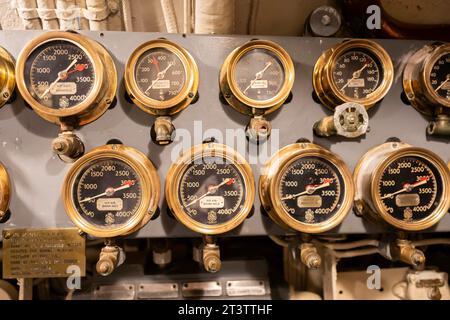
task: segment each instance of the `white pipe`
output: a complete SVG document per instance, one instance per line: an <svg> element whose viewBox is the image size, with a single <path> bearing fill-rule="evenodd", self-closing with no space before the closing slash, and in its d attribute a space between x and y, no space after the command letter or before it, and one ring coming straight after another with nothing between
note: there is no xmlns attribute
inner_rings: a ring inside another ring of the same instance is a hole
<svg viewBox="0 0 450 320"><path fill-rule="evenodd" d="M42 29L47 30L55 30L59 29L59 25L57 17L55 11L56 7L55 2L54 0L37 0L37 2L38 12L41 19L42 25Z"/></svg>
<svg viewBox="0 0 450 320"><path fill-rule="evenodd" d="M192 10L191 12L192 6L191 0L183 0L183 8L184 12L183 17L183 33L188 34L186 33L191 33L191 16Z"/></svg>
<svg viewBox="0 0 450 320"><path fill-rule="evenodd" d="M346 251L331 251L333 256L335 256L337 258L349 258L366 255L370 255L379 253L379 250L376 248L368 248L366 249L361 249Z"/></svg>
<svg viewBox="0 0 450 320"><path fill-rule="evenodd" d="M89 23L88 19L85 18L83 14L80 14L79 21L79 29L82 30L89 30ZM86 0L76 0L76 4L79 9L80 7L80 13L84 10L86 9Z"/></svg>
<svg viewBox="0 0 450 320"><path fill-rule="evenodd" d="M162 0L160 1L166 28L168 33L178 33L177 21L175 13L174 5L172 0Z"/></svg>
<svg viewBox="0 0 450 320"><path fill-rule="evenodd" d="M449 245L450 245L450 239L446 238L429 238L431 239L426 239L414 241L412 241L412 244L415 246L419 246L438 245L442 244Z"/></svg>
<svg viewBox="0 0 450 320"><path fill-rule="evenodd" d="M363 247L368 246L372 246L377 247L379 246L379 242L378 240L368 239L362 239L364 240L352 241L354 242L338 243L327 243L319 241L313 241L313 242L321 245L334 250L345 250Z"/></svg>
<svg viewBox="0 0 450 320"><path fill-rule="evenodd" d="M20 16L23 22L24 28L27 30L42 29L41 21L37 13L37 5L36 0L17 0L17 9Z"/></svg>
<svg viewBox="0 0 450 320"><path fill-rule="evenodd" d="M235 0L196 0L195 9L195 25L194 29L195 33L204 34L232 34L234 31L235 7Z"/></svg>
<svg viewBox="0 0 450 320"><path fill-rule="evenodd" d="M86 8L88 12L92 12L90 13L94 18L90 18L89 21L89 28L92 30L98 31L103 30L107 30L108 28L107 20L108 14L105 14L105 18L103 19L99 17L94 17L98 14L99 15L104 15L104 12L109 10L107 5L106 0L86 0Z"/></svg>
<svg viewBox="0 0 450 320"><path fill-rule="evenodd" d="M132 16L130 2L129 0L122 0L122 10L124 25L125 31L133 31Z"/></svg>

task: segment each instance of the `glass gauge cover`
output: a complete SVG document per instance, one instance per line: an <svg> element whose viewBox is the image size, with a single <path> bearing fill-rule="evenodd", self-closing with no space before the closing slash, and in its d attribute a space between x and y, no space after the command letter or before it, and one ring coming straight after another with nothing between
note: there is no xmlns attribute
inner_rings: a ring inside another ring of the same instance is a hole
<svg viewBox="0 0 450 320"><path fill-rule="evenodd" d="M250 115L271 113L280 107L288 98L293 85L295 74L293 62L288 53L280 46L274 42L262 40L252 40L232 51L228 56L224 62L221 69L219 82L222 96L231 107L242 113Z"/></svg>
<svg viewBox="0 0 450 320"><path fill-rule="evenodd" d="M254 183L250 168L246 162L236 162L237 158L233 158L235 151L223 145L215 144L205 144L193 148L191 153L186 153L169 171L167 180L166 195L170 208L178 219L189 228L200 233L209 234L223 233L239 225L246 217L253 203L254 193ZM239 160L245 160L239 156Z"/></svg>
<svg viewBox="0 0 450 320"><path fill-rule="evenodd" d="M283 209L295 219L303 223L320 223L329 219L338 212L342 204L345 192L343 189L344 183L343 178L336 166L326 159L306 156L296 160L285 168L281 174L279 186L279 196L283 206Z"/></svg>
<svg viewBox="0 0 450 320"><path fill-rule="evenodd" d="M284 67L278 56L273 52L263 48L257 48L247 52L240 58L235 67L234 76L239 89L246 98L260 101L269 100L275 97L283 87L285 80L285 74Z"/></svg>
<svg viewBox="0 0 450 320"><path fill-rule="evenodd" d="M67 212L74 223L82 230L89 234L100 237L111 237L130 233L147 222L155 211L159 196L159 182L155 169L149 160L137 150L127 147L116 145L109 145L95 149L78 160L67 175L63 192Z"/></svg>
<svg viewBox="0 0 450 320"><path fill-rule="evenodd" d="M39 103L49 108L60 109L71 108L78 105L85 100L91 93L94 86L96 76L93 63L86 51L74 43L66 40L52 40L44 43L35 48L28 57L25 66L25 84L32 97Z"/></svg>
<svg viewBox="0 0 450 320"><path fill-rule="evenodd" d="M364 99L373 94L380 85L383 78L383 68L379 59L369 51L358 50L350 50L338 57L332 71L334 84L343 95L353 100Z"/></svg>
<svg viewBox="0 0 450 320"><path fill-rule="evenodd" d="M372 195L376 209L387 222L402 229L413 230L417 227L423 229L438 221L439 218L448 210L449 202L447 193L448 191L448 174L446 166L439 160L429 154L411 152L401 155L392 157L385 160L375 172L372 181Z"/></svg>
<svg viewBox="0 0 450 320"><path fill-rule="evenodd" d="M197 94L199 78L198 68L194 59L187 50L173 42L163 39L159 39L144 43L134 50L128 60L124 79L127 92L132 101L143 110L151 114L158 115L169 115L177 113L187 107L195 98Z"/></svg>
<svg viewBox="0 0 450 320"><path fill-rule="evenodd" d="M320 233L336 227L345 217L351 208L354 192L354 188L351 174L348 168L338 156L317 145L309 143L297 143L285 147L278 151L265 166L259 182L260 196L264 208L272 219L283 227L306 233Z"/></svg>
<svg viewBox="0 0 450 320"><path fill-rule="evenodd" d="M429 82L434 92L437 96L450 102L450 52L440 55L431 67L431 71L429 75Z"/></svg>
<svg viewBox="0 0 450 320"><path fill-rule="evenodd" d="M367 109L373 106L383 98L388 92L393 82L393 76L394 70L391 58L384 48L375 42L370 40L356 39L350 39L342 42L324 52L315 64L313 75L313 86L317 97L324 105L333 110L337 106L347 102L352 102L361 104Z"/></svg>
<svg viewBox="0 0 450 320"><path fill-rule="evenodd" d="M28 42L22 50L17 60L16 68L17 86L24 99L42 118L60 125L70 117L73 126L82 126L99 118L113 104L117 86L117 75L113 59L104 47L83 35L72 32L62 31L51 31L42 34Z"/></svg>
<svg viewBox="0 0 450 320"><path fill-rule="evenodd" d="M135 70L135 75L139 88L143 94L152 99L164 101L174 98L180 93L184 86L186 81L186 70L180 58L174 53L164 48L154 48L149 50L139 57Z"/></svg>

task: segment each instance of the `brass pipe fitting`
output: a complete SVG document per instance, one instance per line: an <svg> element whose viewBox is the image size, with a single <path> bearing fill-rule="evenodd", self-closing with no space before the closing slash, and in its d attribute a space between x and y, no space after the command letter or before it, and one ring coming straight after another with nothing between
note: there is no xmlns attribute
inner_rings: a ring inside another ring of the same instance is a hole
<svg viewBox="0 0 450 320"><path fill-rule="evenodd" d="M427 127L427 132L429 135L438 136L449 136L450 134L450 116L446 114L438 114L434 120L430 122L428 126Z"/></svg>
<svg viewBox="0 0 450 320"><path fill-rule="evenodd" d="M62 131L52 142L52 148L55 153L59 156L62 161L69 163L73 162L83 154L85 149L83 143L79 137L71 131Z"/></svg>
<svg viewBox="0 0 450 320"><path fill-rule="evenodd" d="M171 117L167 116L161 116L157 117L153 125L152 132L152 138L155 143L159 145L166 145L172 142L175 129L174 125L173 125Z"/></svg>
<svg viewBox="0 0 450 320"><path fill-rule="evenodd" d="M302 243L300 246L300 258L302 263L309 269L318 269L321 265L321 258L317 251L317 248L311 243Z"/></svg>
<svg viewBox="0 0 450 320"><path fill-rule="evenodd" d="M214 273L218 272L221 268L220 251L219 246L217 246L213 237L208 236L204 236L204 243L202 251L202 263L204 267L207 272Z"/></svg>
<svg viewBox="0 0 450 320"><path fill-rule="evenodd" d="M99 259L96 265L96 270L100 275L105 276L109 275L119 266L125 261L125 256L122 249L120 247L110 244L106 244L101 250L100 254Z"/></svg>
<svg viewBox="0 0 450 320"><path fill-rule="evenodd" d="M246 134L250 141L255 143L262 142L268 139L271 133L272 126L271 126L270 122L266 120L263 116L256 116L252 118L251 118L249 123L247 126L246 130Z"/></svg>
<svg viewBox="0 0 450 320"><path fill-rule="evenodd" d="M392 255L394 259L402 261L415 267L420 267L424 265L426 260L424 253L420 250L415 248L411 241L401 239L397 239L394 247L392 250Z"/></svg>

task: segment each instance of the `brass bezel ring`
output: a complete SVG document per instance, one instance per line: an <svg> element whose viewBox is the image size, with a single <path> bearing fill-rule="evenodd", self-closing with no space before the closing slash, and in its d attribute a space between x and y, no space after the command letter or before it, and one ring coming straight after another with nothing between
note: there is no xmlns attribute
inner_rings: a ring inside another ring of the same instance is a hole
<svg viewBox="0 0 450 320"><path fill-rule="evenodd" d="M318 60L315 65L313 75L313 86L319 98L325 106L333 110L336 106L346 102L353 102L361 104L368 110L385 97L392 85L394 76L394 69L392 61L389 55L385 49L375 41L363 39L351 39L346 40L327 50ZM368 51L374 55L379 61L383 70L383 78L381 83L375 91L371 93L369 97L358 99L351 98L346 96L340 92L335 83L332 76L333 69L338 58L342 56L346 51L362 49Z"/></svg>
<svg viewBox="0 0 450 320"><path fill-rule="evenodd" d="M295 77L295 71L293 62L286 50L276 43L266 40L252 40L233 50L228 56L222 65L220 77L220 86L223 95L229 104L238 111L246 114L253 115L253 109L264 109L266 114L274 111L280 107L287 99L292 89ZM251 99L244 95L238 87L234 76L235 74L236 65L246 53L255 49L264 49L274 53L282 64L284 69L284 82L282 87L276 95L270 99L262 101ZM227 91L231 91L231 95L237 100L236 102L242 105L237 105L232 97L228 97Z"/></svg>
<svg viewBox="0 0 450 320"><path fill-rule="evenodd" d="M193 147L182 154L171 166L167 174L165 192L168 206L178 221L190 229L201 234L211 235L222 234L227 232L237 227L246 219L252 208L255 196L255 184L252 169L243 156L242 156L233 149L223 144L213 143L204 143ZM242 209L230 220L219 225L208 225L200 223L189 217L183 209L183 205L180 202L178 196L179 185L183 174L190 164L196 160L206 156L223 157L234 165L238 169L244 180L246 190L245 199Z"/></svg>
<svg viewBox="0 0 450 320"><path fill-rule="evenodd" d="M199 82L199 71L195 60L187 50L175 43L165 39L152 40L142 44L133 51L128 60L126 65L124 77L126 91L134 103L145 112L155 115L161 115L162 111L167 115L171 115L181 111L190 104L197 94ZM157 48L163 48L175 54L183 64L186 80L179 94L171 99L165 101L161 101L150 98L144 94L138 86L136 81L135 72L136 65L140 57L148 51Z"/></svg>
<svg viewBox="0 0 450 320"><path fill-rule="evenodd" d="M66 175L63 185L62 192L62 197L67 215L76 226L82 231L95 237L104 238L108 238L127 235L136 231L147 223L156 211L158 205L160 194L160 182L155 168L150 160L141 152L133 148L121 145L106 145L95 148L75 162ZM94 161L103 158L113 158L123 161L133 169L139 177L142 188L142 195L140 204L132 218L124 224L110 229L96 226L85 220L75 206L73 196L73 190L75 181L81 170Z"/></svg>
<svg viewBox="0 0 450 320"><path fill-rule="evenodd" d="M11 192L11 188L10 179L8 174L4 166L0 161L0 213L4 213L8 210L10 201Z"/></svg>
<svg viewBox="0 0 450 320"><path fill-rule="evenodd" d="M13 94L16 85L15 70L15 63L14 59L8 51L0 46L0 108L6 104L9 100Z"/></svg>
<svg viewBox="0 0 450 320"><path fill-rule="evenodd" d="M16 67L17 87L24 99L40 116L49 121L59 124L61 118L80 116L90 111L89 109L97 106L100 101L104 97L99 95L106 94L107 91L109 96L113 90L112 97L109 97L111 103L114 97L117 84L117 76L114 62L105 49L94 41L80 34L62 31L51 31L42 34L28 42L19 55ZM62 110L50 108L43 105L33 98L28 89L25 83L25 76L24 74L26 61L31 53L44 43L49 42L59 40L70 42L84 51L91 61L93 65L95 76L95 81L90 93L87 98L76 106ZM94 120L104 113L109 105L107 103L100 114L97 113L95 118L84 122L84 124ZM103 67L107 62L108 68ZM105 56L110 58L104 61Z"/></svg>
<svg viewBox="0 0 450 320"><path fill-rule="evenodd" d="M259 190L260 198L264 208L272 219L281 226L287 229L291 229L298 232L315 234L325 232L334 228L340 224L351 210L355 191L351 171L340 157L324 148L318 145L310 143L297 143L286 146L275 153L265 166L259 182ZM326 160L332 163L336 168L343 179L343 189L344 195L341 207L331 218L326 221L315 224L309 224L301 222L293 218L290 214L286 212L281 202L278 191L282 172L292 163L297 160L307 156L318 157Z"/></svg>
<svg viewBox="0 0 450 320"><path fill-rule="evenodd" d="M450 197L449 193L450 189L450 175L447 166L437 155L430 151L422 148L412 147L405 147L391 154L378 164L372 174L370 180L370 188L371 196L374 208L381 218L390 225L402 230L411 231L419 231L427 229L436 224L447 212L450 206ZM442 188L443 186L441 202L431 214L426 218L416 222L404 222L394 218L385 210L382 202L377 193L377 181L379 181L387 166L397 159L407 156L414 156L424 158L435 166L438 170L442 178Z"/></svg>
<svg viewBox="0 0 450 320"><path fill-rule="evenodd" d="M448 43L437 46L432 53L425 58L423 71L420 75L422 84L424 85L426 92L430 99L433 104L441 105L445 107L450 108L450 100L443 98L435 92L430 83L430 76L432 69L435 64L442 56L446 54L450 54L450 44Z"/></svg>

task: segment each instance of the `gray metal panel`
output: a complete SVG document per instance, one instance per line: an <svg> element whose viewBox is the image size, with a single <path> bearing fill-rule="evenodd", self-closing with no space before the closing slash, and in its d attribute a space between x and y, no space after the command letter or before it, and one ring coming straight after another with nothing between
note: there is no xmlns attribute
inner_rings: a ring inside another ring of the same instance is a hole
<svg viewBox="0 0 450 320"><path fill-rule="evenodd" d="M119 77L118 104L95 122L80 129L78 133L85 143L87 150L106 143L110 138L118 138L125 144L136 148L146 153L156 166L163 185L163 180L171 163L171 155L177 144L162 147L150 142L149 129L153 121L152 117L124 100L123 78L124 66L129 55L140 43L160 37L165 37L180 44L190 51L197 62L200 72L199 101L176 116L174 122L176 127L194 133L194 122L201 120L203 132L209 129L218 129L225 136L225 129L241 129L247 124L248 118L221 104L219 98L218 73L223 61L230 51L253 37L247 36L210 36L149 33L100 32L82 32L103 44L114 57ZM295 63L296 77L293 89L293 100L269 117L274 129L279 129L279 148L294 142L301 137L307 138L330 149L343 157L352 170L359 158L370 148L385 141L389 137L395 136L410 144L427 148L437 153L446 161L450 160L449 140L430 139L425 136L426 120L411 107L404 104L400 101L401 85L401 71L409 54L427 42L421 41L393 40L379 40L393 59L396 70L395 82L391 90L379 106L369 112L371 132L359 140L347 140L339 138L325 139L313 137L312 126L316 120L330 114L327 110L313 101L311 76L314 64L323 51L342 39L282 37L259 37L277 42L288 51ZM57 127L41 119L31 110L26 108L20 95L12 105L6 105L0 111L0 161L4 163L12 179L13 192L11 206L12 217L7 223L0 225L0 229L18 227L66 227L72 225L64 211L60 196L60 190L64 177L70 165L65 164L52 154L49 144L59 131ZM161 214L137 233L136 237L182 237L195 235L168 215L164 197L160 201ZM247 235L279 234L284 232L272 223L270 219L261 213L260 202L257 196L254 214L229 235ZM0 31L0 44L16 57L24 44L43 31ZM350 213L340 227L332 232L347 233L370 233L384 231ZM450 215L446 216L433 231L450 231ZM256 181L259 177L261 164L253 164ZM198 137L189 144L199 143L203 138Z"/></svg>

